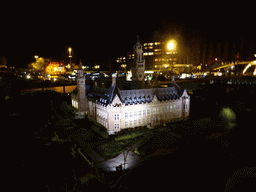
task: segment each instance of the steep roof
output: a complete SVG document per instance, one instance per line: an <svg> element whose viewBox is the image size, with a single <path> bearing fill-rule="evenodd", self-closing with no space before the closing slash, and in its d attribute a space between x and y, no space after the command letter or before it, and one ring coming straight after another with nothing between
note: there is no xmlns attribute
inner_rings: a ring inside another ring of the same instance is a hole
<svg viewBox="0 0 256 192"><path fill-rule="evenodd" d="M169 84L168 87L153 87L149 85L148 85L144 82L136 81L126 82L128 81L123 81L113 85L110 88L106 89L98 87L94 87L87 96L90 100L106 105L111 104L116 95L118 96L121 102L127 105L130 104L139 104L148 102L152 102L152 101L155 95L159 101L162 101L178 99L180 98L183 92L178 85L174 82Z"/></svg>

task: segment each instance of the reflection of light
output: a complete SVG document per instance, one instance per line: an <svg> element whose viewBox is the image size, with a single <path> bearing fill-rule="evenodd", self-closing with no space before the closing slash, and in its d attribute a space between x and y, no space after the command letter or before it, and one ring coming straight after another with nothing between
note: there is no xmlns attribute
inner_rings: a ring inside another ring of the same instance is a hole
<svg viewBox="0 0 256 192"><path fill-rule="evenodd" d="M243 74L246 72L249 67L251 67L251 63L250 65L249 63L243 71Z"/></svg>
<svg viewBox="0 0 256 192"><path fill-rule="evenodd" d="M253 75L256 75L256 67L253 73Z"/></svg>
<svg viewBox="0 0 256 192"><path fill-rule="evenodd" d="M124 161L124 154L122 153L115 158L105 161L99 164L99 168L100 167L107 171L116 171L116 167L122 164L122 169L128 169L133 167L137 165L139 165L138 164L140 160L138 156L136 155L131 151L130 151L127 156L126 161ZM128 151L124 152L127 153L127 152ZM125 162L125 166L124 164Z"/></svg>

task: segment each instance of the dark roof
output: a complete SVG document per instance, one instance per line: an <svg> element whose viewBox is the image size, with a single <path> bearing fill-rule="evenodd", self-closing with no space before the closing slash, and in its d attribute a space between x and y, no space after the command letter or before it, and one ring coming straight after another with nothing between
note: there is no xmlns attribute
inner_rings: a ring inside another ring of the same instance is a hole
<svg viewBox="0 0 256 192"><path fill-rule="evenodd" d="M175 82L168 85L168 87L153 87L149 85L144 82L136 81L122 81L124 82L119 82L116 84L107 89L102 88L98 87L93 87L89 94L86 96L91 100L102 104L105 105L111 104L113 100L115 95L118 95L122 103L127 104L125 105L132 104L136 104L140 103L151 102L153 99L155 94L159 101L164 101L168 100L179 99L183 91L180 88Z"/></svg>

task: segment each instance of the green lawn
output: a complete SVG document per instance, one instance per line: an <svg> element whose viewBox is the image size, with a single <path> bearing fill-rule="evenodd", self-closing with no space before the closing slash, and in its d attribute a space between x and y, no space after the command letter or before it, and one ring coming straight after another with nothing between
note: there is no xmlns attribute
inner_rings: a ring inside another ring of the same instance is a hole
<svg viewBox="0 0 256 192"><path fill-rule="evenodd" d="M140 140L145 136L147 135L147 133L151 130L145 129L140 129L142 130L137 130L126 132L125 133L113 136L112 139L105 140L105 142L101 144L98 145L96 150L97 150L104 159L109 159L113 158L117 156L125 150L129 149L132 145L136 143Z"/></svg>

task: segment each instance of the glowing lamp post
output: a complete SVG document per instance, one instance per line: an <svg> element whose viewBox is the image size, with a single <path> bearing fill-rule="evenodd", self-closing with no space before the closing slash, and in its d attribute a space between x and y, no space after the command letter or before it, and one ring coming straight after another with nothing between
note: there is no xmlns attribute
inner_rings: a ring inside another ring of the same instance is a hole
<svg viewBox="0 0 256 192"><path fill-rule="evenodd" d="M170 40L167 45L168 50L171 50L169 51L176 49L177 43L175 40Z"/></svg>
<svg viewBox="0 0 256 192"><path fill-rule="evenodd" d="M72 49L70 47L68 50L69 52L70 64L72 67L71 60L72 56L71 53Z"/></svg>
<svg viewBox="0 0 256 192"><path fill-rule="evenodd" d="M165 48L169 51L173 51L176 50L177 44L177 42L176 41L172 39L173 40L171 40L167 43L167 47ZM167 68L169 68L170 64L169 66L167 61L167 65L164 65L165 69L166 67L166 71L167 73ZM170 52L169 53L170 55Z"/></svg>

